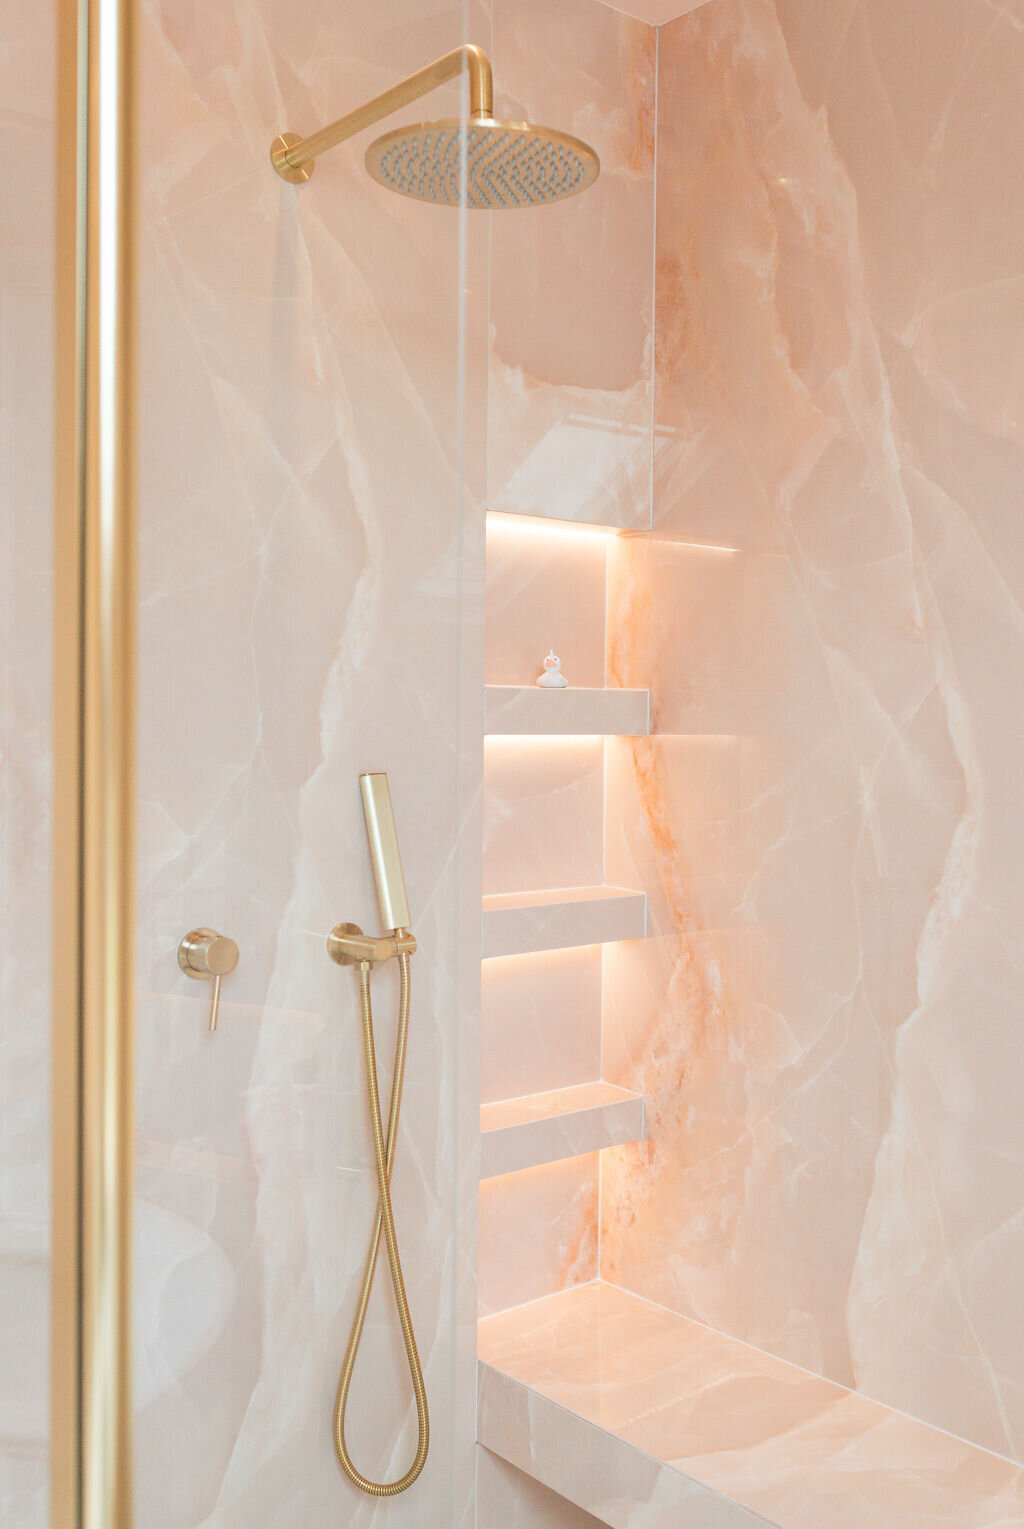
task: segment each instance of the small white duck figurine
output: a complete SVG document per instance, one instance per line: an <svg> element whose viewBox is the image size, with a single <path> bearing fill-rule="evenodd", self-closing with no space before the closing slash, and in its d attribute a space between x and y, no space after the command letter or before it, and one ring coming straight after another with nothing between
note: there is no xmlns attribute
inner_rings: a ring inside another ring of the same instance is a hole
<svg viewBox="0 0 1024 1529"><path fill-rule="evenodd" d="M564 688L568 686L568 680L561 672L561 661L554 653L552 649L544 660L544 668L542 673L537 677L536 684L544 688Z"/></svg>

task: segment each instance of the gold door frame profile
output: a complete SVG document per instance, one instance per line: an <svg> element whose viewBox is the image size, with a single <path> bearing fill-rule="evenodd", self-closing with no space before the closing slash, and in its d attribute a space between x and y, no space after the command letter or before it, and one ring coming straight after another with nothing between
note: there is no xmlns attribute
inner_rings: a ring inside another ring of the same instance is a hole
<svg viewBox="0 0 1024 1529"><path fill-rule="evenodd" d="M134 1104L134 876L137 536L134 499L133 0L58 0L56 167L55 596L53 990L53 1244L51 1318L51 1529L129 1529L131 1521L131 1282Z"/></svg>

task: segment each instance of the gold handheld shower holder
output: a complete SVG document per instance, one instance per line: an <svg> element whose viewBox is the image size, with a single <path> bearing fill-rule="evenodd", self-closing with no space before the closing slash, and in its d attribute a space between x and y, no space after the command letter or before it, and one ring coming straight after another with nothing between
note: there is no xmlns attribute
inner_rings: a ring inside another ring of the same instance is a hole
<svg viewBox="0 0 1024 1529"><path fill-rule="evenodd" d="M459 75L465 69L468 76L470 120L489 119L493 116L493 76L488 56L476 45L462 44L358 108L306 138L293 133L281 133L273 141L270 152L271 161L278 175L290 183L303 183L312 176L316 157Z"/></svg>
<svg viewBox="0 0 1024 1529"><path fill-rule="evenodd" d="M333 961L342 966L364 963L379 964L403 954L410 955L416 953L417 945L415 937L407 931L397 928L391 935L374 938L366 936L358 925L347 922L336 925L330 932L327 942L328 953Z"/></svg>

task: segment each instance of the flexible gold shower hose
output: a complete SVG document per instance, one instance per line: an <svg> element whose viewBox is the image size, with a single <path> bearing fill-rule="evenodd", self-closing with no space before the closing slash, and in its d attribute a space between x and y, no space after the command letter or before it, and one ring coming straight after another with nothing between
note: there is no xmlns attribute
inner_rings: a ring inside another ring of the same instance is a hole
<svg viewBox="0 0 1024 1529"><path fill-rule="evenodd" d="M359 962L361 1006L371 1123L374 1137L378 1191L376 1218L357 1306L341 1371L334 1409L334 1439L338 1460L349 1479L361 1490L375 1497L392 1497L411 1487L423 1469L429 1449L429 1415L425 1385L406 1293L394 1223L390 1191L404 1077L410 1005L410 956L402 952L398 957L400 976L400 999L394 1070L386 1141L383 1133L373 1025L369 962ZM419 1437L415 1457L407 1472L394 1482L376 1483L360 1473L349 1456L345 1434L345 1416L354 1367L360 1344L378 1259L382 1229L416 1404Z"/></svg>

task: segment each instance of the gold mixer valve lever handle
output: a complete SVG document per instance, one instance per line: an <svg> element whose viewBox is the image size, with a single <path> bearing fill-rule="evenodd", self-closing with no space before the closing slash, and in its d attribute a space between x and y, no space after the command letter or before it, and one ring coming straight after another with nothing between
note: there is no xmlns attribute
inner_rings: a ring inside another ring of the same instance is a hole
<svg viewBox="0 0 1024 1529"><path fill-rule="evenodd" d="M213 980L213 987L209 1026L210 1032L216 1032L218 1020L221 979L236 969L239 958L239 948L235 941L208 928L197 928L185 935L178 946L178 964L187 976L200 980Z"/></svg>

